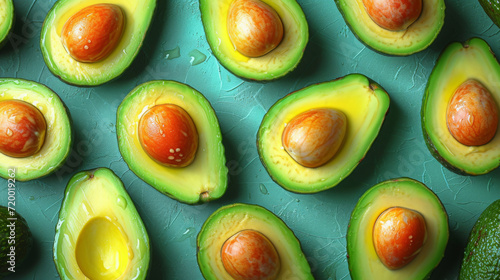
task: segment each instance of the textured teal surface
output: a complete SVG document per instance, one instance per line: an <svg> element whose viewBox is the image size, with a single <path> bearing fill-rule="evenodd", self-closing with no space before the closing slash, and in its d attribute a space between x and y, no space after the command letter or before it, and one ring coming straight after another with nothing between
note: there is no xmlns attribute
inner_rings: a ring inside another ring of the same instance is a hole
<svg viewBox="0 0 500 280"><path fill-rule="evenodd" d="M477 2L472 0L447 0L445 25L436 41L426 51L407 57L388 57L370 50L356 39L346 25L333 0L299 0L309 22L310 40L302 61L294 72L282 79L264 84L240 80L220 66L211 52L205 39L197 0L158 0L157 11L143 48L130 68L118 79L96 88L79 88L60 82L45 66L39 48L39 35L43 19L55 0L15 0L16 22L12 39L0 52L0 76L35 80L50 87L64 100L72 114L75 133L74 152L62 170L43 179L17 184L16 209L25 217L33 232L35 248L25 267L14 274L11 279L58 279L52 259L52 248L58 214L65 186L71 176L79 171L103 166L113 169L122 180L144 221L151 238L153 257L151 268L152 279L202 279L196 261L196 236L206 218L221 206L236 202L252 203L262 205L283 219L299 238L316 279L350 279L346 259L345 238L350 214L359 197L370 187L383 180L404 176L422 181L438 194L449 214L450 238L445 257L432 275L432 279L456 279L468 235L475 221L487 205L500 197L500 169L479 177L459 176L442 167L430 154L424 143L420 126L420 106L427 79L439 54L448 43L477 36L485 39L500 56L500 30L491 21ZM258 127L264 114L275 101L289 93L314 83L330 80L355 72L364 74L382 85L391 95L391 107L379 136L365 158L353 173L334 189L311 195L300 195L285 191L271 180L259 160L255 144ZM230 173L230 182L227 192L220 200L197 206L183 205L161 194L133 175L119 154L115 132L116 110L124 96L137 85L153 79L169 79L187 83L205 95L211 102L220 120ZM0 204L7 205L7 180L0 180Z"/></svg>

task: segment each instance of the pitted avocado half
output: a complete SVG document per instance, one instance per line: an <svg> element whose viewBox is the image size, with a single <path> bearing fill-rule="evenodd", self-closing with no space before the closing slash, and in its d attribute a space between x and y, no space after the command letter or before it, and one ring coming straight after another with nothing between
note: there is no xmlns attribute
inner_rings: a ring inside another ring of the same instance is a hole
<svg viewBox="0 0 500 280"><path fill-rule="evenodd" d="M152 19L156 4L156 0L147 0L143 1L133 0L128 1L120 0L110 0L106 1L94 0L85 1L81 0L59 0L54 5L47 15L43 24L41 33L40 46L45 62L50 71L65 82L76 85L87 86L94 86L102 84L116 78L126 70L139 52L141 46ZM124 11L125 25L120 42L112 53L103 60L91 63L79 62L72 58L65 49L61 41L61 32L66 21L73 15L82 9L91 5L101 3L114 4L119 6Z"/></svg>
<svg viewBox="0 0 500 280"><path fill-rule="evenodd" d="M73 136L69 114L65 105L59 97L51 90L45 86L33 81L10 78L0 78L0 101L11 100L18 100L26 102L37 108L45 118L47 129L44 143L40 150L35 154L27 157L16 158L0 153L0 177L9 178L10 169L15 169L15 179L21 181L27 181L45 176L55 171L64 164L65 160L70 154Z"/></svg>
<svg viewBox="0 0 500 280"><path fill-rule="evenodd" d="M409 55L423 50L429 46L435 39L438 35L444 23L445 11L445 5L444 0L423 0L422 7L422 11L420 17L411 25L407 29L399 31L391 31L383 28L376 24L371 18L364 7L363 0L335 0L338 8L345 20L347 24L359 40L371 48L379 52L391 55Z"/></svg>
<svg viewBox="0 0 500 280"><path fill-rule="evenodd" d="M0 0L0 47L1 47L7 42L8 36L12 28L14 21L14 7L12 1L13 0Z"/></svg>
<svg viewBox="0 0 500 280"><path fill-rule="evenodd" d="M72 177L68 183L62 204L56 229L54 248L54 261L58 272L61 279L73 280L80 279L122 279L145 279L148 273L151 254L148 234L142 220L121 181L112 171L106 168L100 168L95 170L79 172Z"/></svg>
<svg viewBox="0 0 500 280"><path fill-rule="evenodd" d="M352 74L339 79L310 86L288 95L276 102L265 115L258 131L257 142L260 159L273 180L287 190L300 193L314 193L334 187L350 174L365 156L379 132L389 107L390 99L388 94L379 85L360 74ZM297 115L314 108L330 108L338 110L345 114L347 121L347 130L342 145L336 155L328 162L320 167L312 168L305 167L296 162L284 149L282 143L283 132L288 122Z"/></svg>
<svg viewBox="0 0 500 280"><path fill-rule="evenodd" d="M396 280L403 279L427 279L443 257L449 237L448 218L446 211L436 194L423 184L415 180L407 178L400 178L382 182L372 187L360 198L351 215L347 235L347 251L350 274L353 280L364 279L392 279ZM388 269L380 260L375 249L373 238L374 224L381 213L392 207L402 207L418 212L424 217L427 231L427 237L422 248L416 257L404 267L394 270Z"/></svg>
<svg viewBox="0 0 500 280"><path fill-rule="evenodd" d="M117 116L117 132L119 148L125 161L136 175L159 191L173 198L185 203L192 204L207 202L221 197L225 192L228 182L225 152L222 142L222 137L217 117L209 101L200 93L187 85L172 81L151 81L138 86L129 93L122 102L118 109ZM141 145L138 134L139 121L144 113L153 106L161 104L175 104L184 109L191 117L198 131L199 139L198 149L192 163L188 166L179 168L165 166L152 159L145 151Z"/></svg>
<svg viewBox="0 0 500 280"><path fill-rule="evenodd" d="M495 56L489 46L483 39L473 38L463 44L456 42L449 45L442 53L436 63L428 81L423 99L421 113L421 120L424 137L431 154L442 164L449 169L459 174L480 175L491 171L500 165L500 134L497 132L493 139L487 144L479 146L467 146L460 143L453 137L448 128L446 118L448 104L456 89L465 81L471 79L479 81L489 90L497 105L500 104L500 66Z"/></svg>
<svg viewBox="0 0 500 280"><path fill-rule="evenodd" d="M234 74L243 78L251 80L272 80L283 76L290 72L297 66L301 59L309 38L308 24L305 16L299 4L294 0L279 0L275 1L267 0L262 0L276 11L282 21L284 34L282 42L272 51L263 56L254 58L250 58L243 55L236 50L230 40L227 28L227 21L229 8L233 0L223 0L219 1L207 0L200 0L200 6L201 16L207 40L215 56L222 65Z"/></svg>
<svg viewBox="0 0 500 280"><path fill-rule="evenodd" d="M237 233L243 230L254 230L259 232L269 239L274 246L280 258L281 266L279 273L275 279L277 280L300 279L307 280L314 279L309 264L302 251L300 243L290 228L278 217L268 210L260 206L254 205L237 203L225 206L217 210L206 220L199 233L197 239L197 256L200 269L205 279L210 280L233 280L224 267L221 257L221 250L226 240Z"/></svg>

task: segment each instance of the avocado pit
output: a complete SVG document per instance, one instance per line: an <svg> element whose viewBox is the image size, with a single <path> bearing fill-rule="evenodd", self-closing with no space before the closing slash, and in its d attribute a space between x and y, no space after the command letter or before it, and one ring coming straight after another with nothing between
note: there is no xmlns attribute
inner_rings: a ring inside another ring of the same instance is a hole
<svg viewBox="0 0 500 280"><path fill-rule="evenodd" d="M242 230L225 241L221 251L221 256L224 268L236 280L253 280L257 279L264 280L271 280L276 279L281 267L280 259L275 247L268 238L258 231L252 230Z"/></svg>
<svg viewBox="0 0 500 280"><path fill-rule="evenodd" d="M486 87L476 80L469 79L463 83L457 88L448 105L446 118L448 130L457 141L466 146L479 146L487 144L495 137L498 125L498 107L491 93Z"/></svg>
<svg viewBox="0 0 500 280"><path fill-rule="evenodd" d="M228 31L230 39L236 50L247 57L260 57L270 52L280 44L283 38L283 24L280 17L274 9L262 1L258 0L234 0L230 6L227 21Z"/></svg>
<svg viewBox="0 0 500 280"><path fill-rule="evenodd" d="M399 207L392 207L382 212L376 221L373 230L373 241L376 252L381 262L388 268L392 270L399 269L411 262L418 254L421 250L427 238L427 231L424 217L418 212L410 209Z"/></svg>
<svg viewBox="0 0 500 280"><path fill-rule="evenodd" d="M338 151L341 145L346 132L347 122L345 114L340 111L332 109L319 108L321 109L312 109L297 115L288 123L287 123L282 136L282 143L284 148L287 152L295 161L304 166L313 168L318 167L326 163L333 158Z"/></svg>
<svg viewBox="0 0 500 280"><path fill-rule="evenodd" d="M422 11L422 0L363 0L364 7L372 20L381 27L391 31L396 31L405 30L419 18Z"/></svg>
<svg viewBox="0 0 500 280"><path fill-rule="evenodd" d="M141 146L150 157L159 163L171 167L184 167L189 165L194 159L198 146L199 136L195 125L190 115L184 109L177 105L173 104L161 104L152 107L144 113L140 119L138 127Z"/></svg>
<svg viewBox="0 0 500 280"><path fill-rule="evenodd" d="M103 60L113 52L120 41L125 25L125 18L123 10L119 6L112 4L96 4L84 8L69 18L63 27L61 34L62 44L71 57L80 62L97 62Z"/></svg>
<svg viewBox="0 0 500 280"><path fill-rule="evenodd" d="M46 121L42 113L36 107L29 103L18 100L6 100L0 102L0 152L8 156L18 158L23 158L31 156L40 151L44 143L47 129Z"/></svg>

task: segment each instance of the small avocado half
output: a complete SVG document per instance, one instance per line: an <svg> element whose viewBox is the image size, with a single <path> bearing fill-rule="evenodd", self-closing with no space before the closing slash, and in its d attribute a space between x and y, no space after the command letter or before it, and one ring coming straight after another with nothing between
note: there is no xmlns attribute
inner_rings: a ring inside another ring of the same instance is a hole
<svg viewBox="0 0 500 280"><path fill-rule="evenodd" d="M445 11L445 4L444 0L422 0L422 11L419 18L411 25L407 29L399 31L392 31L382 28L373 21L366 10L362 0L335 0L338 8L346 22L357 38L369 47L379 52L391 55L409 55L423 50L429 46L435 39L438 35L444 23Z"/></svg>
<svg viewBox="0 0 500 280"><path fill-rule="evenodd" d="M13 0L0 0L0 49L7 42L8 38L8 36L12 28L14 21L14 7L12 1Z"/></svg>
<svg viewBox="0 0 500 280"><path fill-rule="evenodd" d="M112 171L106 168L100 168L95 170L79 172L71 178L67 186L62 204L56 229L54 248L54 261L61 279L145 279L148 272L150 260L150 247L148 234L142 220L121 181Z"/></svg>
<svg viewBox="0 0 500 280"><path fill-rule="evenodd" d="M266 236L273 245L278 253L281 263L281 268L276 280L295 279L304 279L302 280L314 279L311 273L310 267L302 251L300 243L290 228L278 217L268 210L260 206L254 205L237 203L225 206L217 210L206 220L199 233L197 239L197 254L199 267L205 279L210 280L231 280L233 279L224 268L221 257L221 252L223 245L228 238L243 230L255 230Z"/></svg>
<svg viewBox="0 0 500 280"><path fill-rule="evenodd" d="M50 71L65 82L70 84L84 86L94 86L102 84L116 78L126 70L139 52L153 16L156 5L156 0L146 0L142 1L136 0L107 0L105 3L118 5L124 13L125 23L125 27L120 42L109 56L98 62L91 63L79 62L72 58L65 49L62 43L61 36L61 32L66 21L73 15L84 8L91 5L102 3L102 1L96 0L85 1L77 0L59 0L54 5L47 15L43 24L41 33L40 44L41 50L46 64Z"/></svg>
<svg viewBox="0 0 500 280"><path fill-rule="evenodd" d="M471 79L479 81L489 90L497 105L500 104L500 65L488 44L480 38L472 38L463 44L456 42L451 44L443 51L430 74L423 99L421 113L421 122L425 141L431 153L439 162L452 171L461 174L478 175L487 173L500 166L500 133L496 134L490 142L481 146L467 146L458 142L448 130L446 118L447 107L456 89L465 81Z"/></svg>
<svg viewBox="0 0 500 280"><path fill-rule="evenodd" d="M31 104L37 108L45 118L47 129L44 143L40 151L31 156L20 158L14 158L0 153L0 177L7 179L14 168L15 175L15 179L21 181L27 181L45 176L55 171L64 164L71 151L73 135L69 113L63 101L52 90L45 86L36 82L21 79L9 78L0 78L0 101L9 100L20 100Z"/></svg>
<svg viewBox="0 0 500 280"><path fill-rule="evenodd" d="M222 141L222 136L217 117L209 101L199 92L187 85L178 82L157 80L145 83L138 86L125 97L117 111L117 132L119 148L124 160L136 175L159 191L179 201L190 204L202 203L217 199L224 194L228 183L228 170L226 166L225 150ZM138 135L139 122L143 114L152 107L161 104L172 104L180 106L190 115L198 131L199 141L198 148L193 161L190 165L181 168L171 167L160 164L151 158L142 147Z"/></svg>
<svg viewBox="0 0 500 280"><path fill-rule="evenodd" d="M342 78L313 85L292 93L277 101L265 115L258 131L257 142L260 159L273 180L287 190L300 193L314 193L334 187L350 174L365 156L379 132L389 107L390 99L388 94L379 85L360 74L352 74ZM312 168L305 167L297 163L284 149L282 143L283 132L288 122L298 114L316 108L329 108L339 110L345 114L347 121L347 129L342 145L336 155L328 162L320 167Z"/></svg>
<svg viewBox="0 0 500 280"><path fill-rule="evenodd" d="M400 178L382 182L374 186L364 193L356 205L351 215L347 235L347 249L349 268L350 273L353 280L360 279L427 279L432 271L439 263L444 255L449 236L448 217L445 209L436 194L423 184L415 180L407 178ZM394 270L388 269L379 259L373 243L373 230L375 222L380 214L391 207L402 207L418 212L424 217L427 230L427 238L421 250L415 258L404 267Z"/></svg>
<svg viewBox="0 0 500 280"><path fill-rule="evenodd" d="M295 69L302 57L309 38L308 23L300 5L294 0L262 0L276 11L283 23L283 39L280 45L274 50L263 56L255 58L250 58L243 55L236 50L230 40L227 28L227 21L229 8L233 0L222 0L218 1L208 0L200 0L200 6L201 16L207 40L215 56L222 65L234 74L245 79L262 81L275 79L283 76Z"/></svg>

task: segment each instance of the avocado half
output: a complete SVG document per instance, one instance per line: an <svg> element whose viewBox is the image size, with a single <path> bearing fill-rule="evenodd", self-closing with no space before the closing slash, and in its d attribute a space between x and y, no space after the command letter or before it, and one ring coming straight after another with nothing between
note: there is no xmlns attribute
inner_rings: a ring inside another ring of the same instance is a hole
<svg viewBox="0 0 500 280"><path fill-rule="evenodd" d="M263 56L255 58L250 58L243 55L236 51L230 40L227 28L227 21L230 4L234 0L221 0L217 1L209 0L200 0L200 6L201 16L207 40L215 56L224 67L234 74L245 79L262 81L275 79L283 76L295 69L301 59L309 37L308 23L300 5L294 0L261 0L273 8L281 18L283 25L283 40L274 50Z"/></svg>
<svg viewBox="0 0 500 280"><path fill-rule="evenodd" d="M362 0L335 0L338 8L350 28L357 38L369 47L379 52L391 55L409 55L423 50L429 46L435 39L438 35L444 23L445 11L445 5L444 0L422 0L422 12L419 18L411 25L407 29L399 31L393 31L387 30L381 27L374 22L367 13Z"/></svg>
<svg viewBox="0 0 500 280"><path fill-rule="evenodd" d="M480 38L472 38L463 44L456 42L451 44L443 51L430 74L423 99L421 113L421 122L425 141L432 155L442 164L449 169L459 174L478 175L487 173L500 166L500 133L496 134L490 142L481 146L466 146L460 143L452 136L447 127L446 114L448 104L456 89L464 82L469 79L474 79L480 82L488 89L495 100L497 105L500 104L500 65L488 44Z"/></svg>
<svg viewBox="0 0 500 280"><path fill-rule="evenodd" d="M0 0L0 49L6 43L14 22L14 7L12 1L13 0Z"/></svg>
<svg viewBox="0 0 500 280"><path fill-rule="evenodd" d="M339 79L310 86L288 95L276 102L265 115L258 131L257 138L258 151L263 164L273 180L287 190L300 193L314 193L334 187L350 174L365 156L379 132L389 107L390 99L388 94L379 85L360 74L352 74ZM347 130L342 145L336 155L326 164L316 168L308 168L297 163L284 149L282 143L282 135L286 125L296 115L314 108L330 108L338 110L344 113L347 119Z"/></svg>
<svg viewBox="0 0 500 280"><path fill-rule="evenodd" d="M423 184L415 180L407 178L400 178L382 182L374 186L364 193L356 205L351 215L347 235L347 249L349 270L353 280L360 279L427 279L433 270L439 263L444 255L449 236L448 217L445 209L436 194ZM419 212L425 219L427 231L427 238L421 250L415 258L405 266L396 270L390 270L382 263L378 257L373 244L373 227L379 215L387 209L393 207L402 207Z"/></svg>
<svg viewBox="0 0 500 280"><path fill-rule="evenodd" d="M59 220L57 224L54 245L54 261L61 279L145 279L148 273L150 258L150 247L148 233L132 201L119 178L110 170L106 168L100 168L95 170L79 172L72 177L67 186L59 215Z"/></svg>
<svg viewBox="0 0 500 280"><path fill-rule="evenodd" d="M102 3L102 1L96 0L59 0L54 5L47 15L42 27L40 43L41 50L46 64L50 71L65 82L73 85L90 86L100 85L117 77L125 71L130 65L139 52L141 46L152 19L156 4L156 0L146 0L142 1L136 0L107 0L106 3L120 6L125 14L125 25L122 37L120 42L112 53L102 61L91 63L85 63L79 62L72 58L65 49L61 40L61 30L68 19L74 14L84 8L91 5Z"/></svg>
<svg viewBox="0 0 500 280"><path fill-rule="evenodd" d="M187 85L172 81L163 81L159 80L145 83L136 87L127 95L118 108L117 115L117 132L119 149L123 158L130 168L136 175L159 191L175 199L185 203L192 204L207 202L221 197L227 188L228 178L228 170L226 166L225 150L222 141L222 136L217 117L209 101L199 92ZM160 104L175 104L184 109L191 117L197 129L199 137L198 149L192 164L182 168L168 167L155 162L142 148L138 135L138 125L141 117L149 108Z"/></svg>
<svg viewBox="0 0 500 280"><path fill-rule="evenodd" d="M9 100L21 100L31 104L37 108L43 115L46 121L47 126L47 130L44 143L40 151L32 156L21 158L14 158L0 153L0 177L7 179L9 178L9 170L15 169L15 179L19 181L27 181L45 176L55 171L63 165L71 150L73 136L72 131L69 113L63 101L52 90L45 86L36 82L21 79L9 78L0 78L0 101Z"/></svg>
<svg viewBox="0 0 500 280"><path fill-rule="evenodd" d="M276 280L299 279L313 279L309 265L302 251L299 241L289 227L278 217L268 210L260 206L254 205L237 203L225 206L217 210L206 220L199 233L197 239L197 256L200 269L205 279L210 280L231 280L233 279L226 271L223 265L221 257L221 250L225 241L238 232L248 229L258 231L268 238L274 246L277 251L281 261L281 268Z"/></svg>

